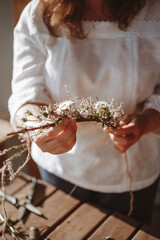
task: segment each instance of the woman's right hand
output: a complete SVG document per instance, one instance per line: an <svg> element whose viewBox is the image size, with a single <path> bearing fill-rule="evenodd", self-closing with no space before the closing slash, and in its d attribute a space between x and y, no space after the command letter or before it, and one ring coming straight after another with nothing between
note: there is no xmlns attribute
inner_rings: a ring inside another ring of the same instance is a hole
<svg viewBox="0 0 160 240"><path fill-rule="evenodd" d="M34 140L37 145L42 151L43 152L47 152L53 154L62 154L67 152L72 149L76 142L76 133L77 127L76 122L77 121L65 118L64 118L55 126L48 129L46 129L40 134L34 138Z"/></svg>

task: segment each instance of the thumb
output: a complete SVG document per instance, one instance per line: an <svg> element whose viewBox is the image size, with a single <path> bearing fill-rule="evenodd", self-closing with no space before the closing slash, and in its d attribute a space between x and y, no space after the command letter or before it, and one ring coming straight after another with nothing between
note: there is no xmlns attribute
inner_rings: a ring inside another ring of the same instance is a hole
<svg viewBox="0 0 160 240"><path fill-rule="evenodd" d="M129 124L134 118L134 114L128 114L130 115L126 115L120 122L120 126L123 126Z"/></svg>

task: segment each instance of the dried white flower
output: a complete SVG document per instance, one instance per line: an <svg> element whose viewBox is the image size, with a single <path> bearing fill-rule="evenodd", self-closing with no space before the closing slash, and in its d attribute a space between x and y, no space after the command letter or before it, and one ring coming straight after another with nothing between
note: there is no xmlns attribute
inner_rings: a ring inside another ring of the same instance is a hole
<svg viewBox="0 0 160 240"><path fill-rule="evenodd" d="M107 126L117 127L122 119L124 114L121 103L118 107L118 105L114 103L114 98L111 102L105 101L98 101L94 103L92 98L90 97L83 98L85 97L81 98L77 98L74 100L70 100L59 103L54 103L56 104L51 105L47 108L43 108L43 113L42 111L43 119L44 120L56 120L56 123L60 120L65 117L73 119L75 119L78 121L95 121L100 122ZM42 116L39 117L42 118Z"/></svg>

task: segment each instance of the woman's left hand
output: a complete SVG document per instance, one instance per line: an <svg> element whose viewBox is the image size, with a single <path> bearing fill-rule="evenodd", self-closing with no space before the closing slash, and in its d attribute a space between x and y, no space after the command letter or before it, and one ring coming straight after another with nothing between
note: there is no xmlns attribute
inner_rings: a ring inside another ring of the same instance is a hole
<svg viewBox="0 0 160 240"><path fill-rule="evenodd" d="M111 140L113 141L115 150L120 153L123 153L130 147L140 139L143 135L152 131L158 127L160 126L160 113L157 111L152 109L148 109L141 114L133 114L129 115L125 118L117 129L112 128L110 127L106 129L105 128L105 132L109 133Z"/></svg>

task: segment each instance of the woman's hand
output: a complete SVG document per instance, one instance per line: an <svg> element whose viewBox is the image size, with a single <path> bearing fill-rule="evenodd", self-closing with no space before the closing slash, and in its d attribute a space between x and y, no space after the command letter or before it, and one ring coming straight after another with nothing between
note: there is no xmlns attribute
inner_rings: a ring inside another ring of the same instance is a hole
<svg viewBox="0 0 160 240"><path fill-rule="evenodd" d="M77 128L76 121L65 118L64 118L55 126L48 129L46 129L39 135L34 139L35 142L38 146L43 152L47 152L53 154L62 154L67 152L72 149L76 142L76 132Z"/></svg>
<svg viewBox="0 0 160 240"><path fill-rule="evenodd" d="M42 132L37 130L30 132L30 136L31 138L38 146L43 152L48 152L52 154L61 154L67 152L72 149L72 148L75 144L76 140L76 133L77 127L76 122L77 121L65 118L59 122L56 126L45 129L44 128ZM33 113L33 115L38 116L40 113L41 106L46 104L37 104L29 103L24 105L18 110L16 116L17 114L16 122L17 126L22 128L29 127L37 127L41 125L39 122L35 121L35 119L32 115L28 117L28 121L24 123L21 119L25 116L25 111L29 111Z"/></svg>
<svg viewBox="0 0 160 240"><path fill-rule="evenodd" d="M154 130L158 127L160 126L160 113L157 111L153 109L147 109L149 110L145 110L142 114L132 114L127 116L120 125L120 127L116 129L112 128L108 127L110 128L105 129L105 132L109 133L110 136L112 141L113 141L115 150L120 153L123 153L130 147L140 139L143 135L148 133Z"/></svg>

